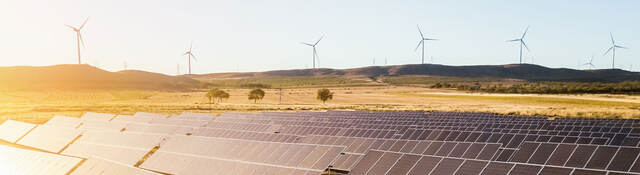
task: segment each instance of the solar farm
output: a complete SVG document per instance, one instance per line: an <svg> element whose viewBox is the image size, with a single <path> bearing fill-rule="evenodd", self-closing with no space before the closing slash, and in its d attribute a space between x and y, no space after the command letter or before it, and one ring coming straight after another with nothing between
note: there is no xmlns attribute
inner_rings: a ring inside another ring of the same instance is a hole
<svg viewBox="0 0 640 175"><path fill-rule="evenodd" d="M172 174L197 175L201 174L240 175L258 174L289 175L319 175L323 174L376 175L428 174L439 175L455 174L464 175L508 175L611 175L640 174L640 120L624 119L562 118L499 115L486 113L432 112L315 111L291 112L223 113L219 115L187 112L177 115L138 112L133 115L121 115L87 112L81 118L56 116L41 125L9 120L0 125L0 137L6 144L0 146L0 174L70 174L75 175L92 174Z"/></svg>

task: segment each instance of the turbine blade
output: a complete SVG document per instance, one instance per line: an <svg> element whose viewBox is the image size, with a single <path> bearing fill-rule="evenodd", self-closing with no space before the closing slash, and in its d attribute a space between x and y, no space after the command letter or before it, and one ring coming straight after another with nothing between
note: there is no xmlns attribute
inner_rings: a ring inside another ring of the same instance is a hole
<svg viewBox="0 0 640 175"><path fill-rule="evenodd" d="M615 41L614 40L611 32L610 31L610 36L612 44L613 45L615 45Z"/></svg>
<svg viewBox="0 0 640 175"><path fill-rule="evenodd" d="M81 30L86 24L89 18L90 17L87 17L80 27L79 26L78 30Z"/></svg>
<svg viewBox="0 0 640 175"><path fill-rule="evenodd" d="M608 54L614 47L613 46L609 48L603 55L603 56Z"/></svg>
<svg viewBox="0 0 640 175"><path fill-rule="evenodd" d="M512 40L508 40L504 42L513 42L520 41L520 39L514 39Z"/></svg>
<svg viewBox="0 0 640 175"><path fill-rule="evenodd" d="M80 32L81 31L77 31L78 38L82 44L83 47L85 47L85 44L82 36Z"/></svg>
<svg viewBox="0 0 640 175"><path fill-rule="evenodd" d="M625 47L616 45L614 47L618 48L627 49L629 48Z"/></svg>
<svg viewBox="0 0 640 175"><path fill-rule="evenodd" d="M197 61L196 56L192 53L190 51L189 55L190 54L192 59L195 61Z"/></svg>
<svg viewBox="0 0 640 175"><path fill-rule="evenodd" d="M437 39L427 38L423 38L423 40L439 40Z"/></svg>
<svg viewBox="0 0 640 175"><path fill-rule="evenodd" d="M424 40L420 40L417 46L414 51L418 51L416 50L421 46L419 45L423 44Z"/></svg>
<svg viewBox="0 0 640 175"><path fill-rule="evenodd" d="M418 31L419 29L419 33L422 39L423 37L424 39L423 33L418 25L417 24Z"/></svg>
<svg viewBox="0 0 640 175"><path fill-rule="evenodd" d="M315 46L316 45L323 39L324 35L320 37L317 41L318 42L314 42L316 43L312 45Z"/></svg>
<svg viewBox="0 0 640 175"><path fill-rule="evenodd" d="M309 46L313 46L313 44L312 44L301 42L301 44L304 44Z"/></svg>
<svg viewBox="0 0 640 175"><path fill-rule="evenodd" d="M74 30L78 30L78 29L70 25L66 24L63 24L66 26Z"/></svg>
<svg viewBox="0 0 640 175"><path fill-rule="evenodd" d="M192 42L190 43L189 52L191 52L192 48Z"/></svg>
<svg viewBox="0 0 640 175"><path fill-rule="evenodd" d="M522 40L526 35L528 31L529 27L528 25L524 32L521 38Z"/></svg>
<svg viewBox="0 0 640 175"><path fill-rule="evenodd" d="M529 53L530 51L528 47L524 41L522 39L521 41L523 45L527 50Z"/></svg>

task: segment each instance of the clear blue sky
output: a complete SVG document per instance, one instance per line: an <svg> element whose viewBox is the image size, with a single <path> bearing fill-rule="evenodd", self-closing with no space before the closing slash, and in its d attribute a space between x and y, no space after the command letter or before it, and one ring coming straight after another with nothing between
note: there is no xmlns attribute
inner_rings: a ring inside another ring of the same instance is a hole
<svg viewBox="0 0 640 175"><path fill-rule="evenodd" d="M306 68L311 67L311 48L298 42L312 42L325 34L318 46L321 68L346 68L372 65L375 57L377 65L384 65L384 58L388 58L388 64L414 64L420 62L420 51L413 51L420 39L415 25L420 25L427 36L441 40L427 43L427 60L433 57L435 63L453 65L504 64L518 62L518 44L503 41L520 37L526 26L531 25L526 41L532 52L525 52L525 61L546 66L578 68L578 63L585 63L591 55L595 56L594 62L598 68L610 68L611 56L601 56L610 45L609 32L613 33L618 44L631 48L627 50L619 49L616 58L617 68L640 70L640 35L634 32L640 31L640 0L611 1L582 0L494 1L442 1L432 0L402 1L345 0L199 1L178 1L114 0L110 1L56 0L0 1L0 66L72 64L76 63L75 34L62 24L79 25L87 17L91 17L83 32L86 44L83 55L85 62L112 71L121 70L126 59L129 68L171 74L175 74L179 63L183 74L186 70L186 58L181 55L192 40L198 61L193 66L193 73L248 71Z"/></svg>

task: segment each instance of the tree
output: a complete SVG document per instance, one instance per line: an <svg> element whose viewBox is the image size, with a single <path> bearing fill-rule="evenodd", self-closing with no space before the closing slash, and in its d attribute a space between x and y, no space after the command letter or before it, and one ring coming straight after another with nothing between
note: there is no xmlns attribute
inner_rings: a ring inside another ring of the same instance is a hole
<svg viewBox="0 0 640 175"><path fill-rule="evenodd" d="M210 104L213 103L214 98L215 100L215 95L219 89L215 88L211 89L204 95L208 98Z"/></svg>
<svg viewBox="0 0 640 175"><path fill-rule="evenodd" d="M222 90L215 88L214 89L210 89L205 96L209 99L209 102L210 104L214 102L214 101L221 102L223 98L224 99L228 99L230 96L230 94L229 94L223 90Z"/></svg>
<svg viewBox="0 0 640 175"><path fill-rule="evenodd" d="M324 104L325 104L327 100L331 100L333 97L333 92L332 92L328 89L319 89L317 92L317 99L322 101L323 103Z"/></svg>
<svg viewBox="0 0 640 175"><path fill-rule="evenodd" d="M264 99L263 98L265 94L265 92L261 89L254 89L249 93L248 98L250 100L254 100L254 103L257 103L257 99L258 100Z"/></svg>
<svg viewBox="0 0 640 175"><path fill-rule="evenodd" d="M219 91L218 98L219 102L223 102L222 101L224 98L225 100L229 98L230 96L230 94L224 91Z"/></svg>

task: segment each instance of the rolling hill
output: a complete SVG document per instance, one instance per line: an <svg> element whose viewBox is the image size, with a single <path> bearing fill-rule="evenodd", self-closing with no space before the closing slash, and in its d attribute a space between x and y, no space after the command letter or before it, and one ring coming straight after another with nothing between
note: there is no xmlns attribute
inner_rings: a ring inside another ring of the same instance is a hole
<svg viewBox="0 0 640 175"><path fill-rule="evenodd" d="M616 69L580 70L561 68L550 68L537 65L527 64L460 66L451 66L431 64L417 65L373 66L368 67L345 69L308 69L280 70L261 72L227 73L197 74L191 75L173 76L143 71L131 70L112 72L104 70L88 65L60 65L36 67L25 66L9 67L0 67L0 90L43 90L47 89L62 90L93 90L97 89L110 90L157 90L178 91L189 90L211 86L236 87L243 87L247 85L262 84L287 87L336 86L346 86L360 84L367 84L365 80L378 78L418 76L427 77L451 77L482 80L487 78L529 81L587 82L618 82L631 80L635 81L640 80L640 73Z"/></svg>
<svg viewBox="0 0 640 175"><path fill-rule="evenodd" d="M55 66L32 67L28 66L6 67L0 67L0 89L17 90L43 90L47 89L62 90L93 90L97 89L112 90L133 90L137 89L152 90L185 90L195 88L201 86L202 82L183 76L172 76L156 73L131 70L115 72L110 72L88 65L53 65Z"/></svg>
<svg viewBox="0 0 640 175"><path fill-rule="evenodd" d="M272 77L293 77L326 76L345 76L368 77L391 76L400 76L417 75L473 78L518 79L528 81L560 81L583 82L616 82L632 80L640 80L640 73L616 69L583 70L579 70L563 68L550 68L542 66L530 64L488 65L466 66L452 66L432 64L414 64L410 65L376 66L346 69L307 69L281 70L261 72L233 73L219 73L195 75L189 75L189 77L200 80L232 78L249 78Z"/></svg>

